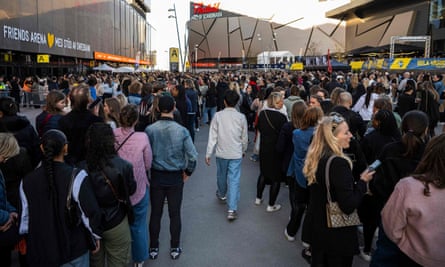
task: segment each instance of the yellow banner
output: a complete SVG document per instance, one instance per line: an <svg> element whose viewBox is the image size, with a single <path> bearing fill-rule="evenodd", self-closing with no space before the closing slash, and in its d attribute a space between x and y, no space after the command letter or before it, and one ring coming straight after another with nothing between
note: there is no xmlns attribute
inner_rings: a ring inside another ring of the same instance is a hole
<svg viewBox="0 0 445 267"><path fill-rule="evenodd" d="M390 67L391 70L402 70L407 69L408 66L411 60L411 58L394 58L394 59Z"/></svg>
<svg viewBox="0 0 445 267"><path fill-rule="evenodd" d="M364 63L364 61L351 61L350 63L351 69L361 69Z"/></svg>
<svg viewBox="0 0 445 267"><path fill-rule="evenodd" d="M179 49L177 48L170 48L169 51L170 59L170 63L178 63L179 61Z"/></svg>
<svg viewBox="0 0 445 267"><path fill-rule="evenodd" d="M50 58L51 57L47 54L38 54L37 57L37 63L49 63L50 61L49 57Z"/></svg>
<svg viewBox="0 0 445 267"><path fill-rule="evenodd" d="M290 70L303 70L304 67L302 62L296 62L291 65Z"/></svg>

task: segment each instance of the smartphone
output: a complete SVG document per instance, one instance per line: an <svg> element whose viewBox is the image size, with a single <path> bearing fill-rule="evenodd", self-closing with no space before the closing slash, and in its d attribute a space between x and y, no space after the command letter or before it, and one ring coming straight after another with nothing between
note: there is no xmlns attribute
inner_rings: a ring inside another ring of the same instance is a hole
<svg viewBox="0 0 445 267"><path fill-rule="evenodd" d="M97 97L95 101L94 101L90 104L88 105L88 109L92 109L102 101L103 100L99 97Z"/></svg>
<svg viewBox="0 0 445 267"><path fill-rule="evenodd" d="M368 166L368 170L370 171L374 171L381 165L381 161L379 160L375 160L372 164Z"/></svg>

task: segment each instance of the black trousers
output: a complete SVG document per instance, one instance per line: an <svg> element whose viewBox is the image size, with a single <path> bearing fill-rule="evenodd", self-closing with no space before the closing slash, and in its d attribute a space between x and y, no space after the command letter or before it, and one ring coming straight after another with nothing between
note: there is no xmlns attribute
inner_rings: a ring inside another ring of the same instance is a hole
<svg viewBox="0 0 445 267"><path fill-rule="evenodd" d="M311 254L312 252L311 263L311 267L352 267L353 261L353 255L347 256L337 255L331 254L327 254L323 252L317 251L312 249Z"/></svg>
<svg viewBox="0 0 445 267"><path fill-rule="evenodd" d="M276 200L280 190L280 182L271 182L270 184L269 201L269 205L271 206L275 205ZM267 183L266 178L260 172L257 183L257 198L263 199L262 198L263 192Z"/></svg>
<svg viewBox="0 0 445 267"><path fill-rule="evenodd" d="M295 236L299 229L300 228L304 213L309 200L309 190L300 186L297 182L294 177L288 177L289 193L289 198L291 206L291 210L290 219L286 229L287 229L287 233L291 236Z"/></svg>
<svg viewBox="0 0 445 267"><path fill-rule="evenodd" d="M182 184L171 186L153 185L150 187L151 213L149 226L150 238L150 248L159 248L159 236L161 220L162 217L165 198L167 197L170 222L171 248L178 248L180 243L181 223L181 208L183 193L183 182Z"/></svg>

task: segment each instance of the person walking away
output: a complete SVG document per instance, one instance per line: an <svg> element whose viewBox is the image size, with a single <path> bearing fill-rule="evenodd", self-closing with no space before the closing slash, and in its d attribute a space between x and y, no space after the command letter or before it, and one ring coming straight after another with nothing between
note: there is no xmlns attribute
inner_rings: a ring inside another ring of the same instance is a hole
<svg viewBox="0 0 445 267"><path fill-rule="evenodd" d="M150 198L152 207L149 226L150 238L150 245L149 254L150 259L157 259L159 252L159 232L165 198L167 197L170 221L170 233L171 237L170 246L170 257L175 260L179 258L182 252L180 245L181 221L181 206L183 195L184 182L191 176L196 167L197 158L198 154L187 129L173 120L175 105L174 98L168 95L164 95L159 98L158 108L161 114L160 118L154 123L148 126L145 131L149 138L152 149L153 157L151 174Z"/></svg>
<svg viewBox="0 0 445 267"><path fill-rule="evenodd" d="M275 203L280 189L280 184L284 179L285 174L282 173L281 167L282 155L276 151L276 145L281 128L287 121L286 115L280 112L283 106L283 96L278 92L272 92L269 96L267 102L268 108L261 111L259 115L257 128L261 135L260 142L260 149L259 153L260 157L260 173L257 184L257 194L255 204L260 205L262 201L262 195L266 185L266 184L270 184L269 201L266 211L270 212L281 210L281 205Z"/></svg>
<svg viewBox="0 0 445 267"><path fill-rule="evenodd" d="M126 266L130 263L131 257L131 236L129 224L132 220L133 213L129 197L136 191L136 183L134 176L132 164L118 156L115 147L115 137L112 128L107 124L103 122L92 123L86 133L86 145L88 148L84 161L78 164L86 169L102 214L102 221L101 226L103 231L100 249L96 254L91 255L89 264L93 267L104 267L106 262L108 267L119 267Z"/></svg>
<svg viewBox="0 0 445 267"><path fill-rule="evenodd" d="M445 253L443 249L445 245L445 232L441 223L438 222L444 222L445 207L443 204L445 201L444 186L445 188L445 134L442 134L430 140L426 147L423 157L413 174L399 181L385 206L382 211L382 223L387 235L400 249L404 255L399 260L400 266L422 266L429 267L445 265Z"/></svg>
<svg viewBox="0 0 445 267"><path fill-rule="evenodd" d="M46 132L42 137L41 147L44 157L42 165L26 176L20 186L20 192L22 208L21 215L20 234L26 235L26 253L29 266L46 266L50 267L69 266L89 266L89 251L96 253L100 247L102 214L98 205L86 171L82 169L74 168L63 161L68 149L68 142L65 135L59 130L53 129Z"/></svg>
<svg viewBox="0 0 445 267"><path fill-rule="evenodd" d="M227 215L227 219L231 221L237 219L238 204L240 196L240 187L241 165L242 158L247 150L248 140L248 133L247 122L245 116L236 110L235 107L239 100L239 96L237 92L232 90L227 90L225 97L225 109L217 112L213 120L211 121L205 161L208 166L210 166L210 159L216 147L217 181L217 187L216 196L221 201L227 201L228 210Z"/></svg>
<svg viewBox="0 0 445 267"><path fill-rule="evenodd" d="M130 228L132 240L132 257L135 267L142 267L144 261L148 259L148 225L147 214L149 203L149 181L147 175L151 167L152 159L152 153L150 144L147 135L143 132L135 132L134 128L138 120L139 113L137 105L129 104L122 109L120 113L120 123L121 127L114 130L114 134L116 139L115 147L120 157L131 163L133 167L133 171L136 183L136 190L134 194L130 196L130 200L133 207L134 215L134 221L130 224Z"/></svg>

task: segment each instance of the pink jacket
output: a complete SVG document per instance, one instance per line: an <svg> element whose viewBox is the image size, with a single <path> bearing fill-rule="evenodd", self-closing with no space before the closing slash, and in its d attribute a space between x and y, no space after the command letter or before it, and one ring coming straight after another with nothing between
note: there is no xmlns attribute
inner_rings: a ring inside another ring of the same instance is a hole
<svg viewBox="0 0 445 267"><path fill-rule="evenodd" d="M445 221L445 189L439 189L431 184L429 186L431 193L430 197L423 194L424 186L422 182L411 177L407 177L399 181L396 186L394 191L382 211L382 220L384 231L391 240L396 243L401 250L413 260L422 266L429 267L445 266L445 229L444 225Z"/></svg>
<svg viewBox="0 0 445 267"><path fill-rule="evenodd" d="M137 185L135 193L130 196L130 200L133 205L138 204L145 194L147 186L149 186L148 178L146 173L151 168L152 160L152 152L148 137L144 132L136 132L131 128L116 128L114 132L116 140L115 148L117 149L131 133L135 132L122 146L117 152L119 156L132 164L134 175Z"/></svg>

